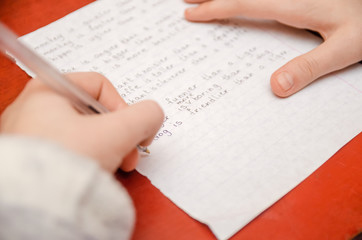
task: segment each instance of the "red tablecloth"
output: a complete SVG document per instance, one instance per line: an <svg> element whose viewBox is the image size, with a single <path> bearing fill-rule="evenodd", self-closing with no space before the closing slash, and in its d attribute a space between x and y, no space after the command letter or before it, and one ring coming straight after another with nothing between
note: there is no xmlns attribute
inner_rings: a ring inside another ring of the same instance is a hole
<svg viewBox="0 0 362 240"><path fill-rule="evenodd" d="M260 215L235 235L232 239L269 239L307 240L316 239L350 239L362 230L362 135L361 133L340 150L321 167L293 190ZM215 239L208 227L192 219L158 191L147 179L136 172L126 174L118 173L117 178L125 185L133 199L137 210L137 220L133 239L159 239L187 240L194 239ZM42 27L93 1L91 0L1 0L0 5L0 19L4 22L18 34L23 35ZM30 78L13 63L0 55L0 113L18 94Z"/></svg>

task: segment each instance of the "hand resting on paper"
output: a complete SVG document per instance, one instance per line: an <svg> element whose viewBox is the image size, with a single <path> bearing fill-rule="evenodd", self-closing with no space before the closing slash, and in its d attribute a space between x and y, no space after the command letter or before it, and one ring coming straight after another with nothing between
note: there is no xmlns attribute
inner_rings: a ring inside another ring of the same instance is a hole
<svg viewBox="0 0 362 240"><path fill-rule="evenodd" d="M239 16L264 19L272 19L284 24L298 28L312 30L319 33L323 37L324 41L321 45L309 52L297 57L284 65L272 74L271 79L271 87L274 93L281 97L287 97L297 92L318 78L329 73L346 67L361 60L362 60L362 0L351 0L347 1L341 0L304 0L300 1L284 0L271 1L265 0L256 1L252 0L184 0L188 3L199 3L199 6L186 9L185 14L186 19L193 21L200 22Z"/></svg>
<svg viewBox="0 0 362 240"><path fill-rule="evenodd" d="M129 106L124 102L110 82L100 74L92 73L73 73L68 75L70 79L83 88L110 110L108 114L83 115L76 110L67 99L54 92L37 79L30 80L21 94L4 112L1 119L1 133L33 136L53 140L78 153L97 160L100 166L110 172L115 172L119 166L126 171L134 170L138 160L137 143L146 146L150 144L154 136L163 122L163 113L160 107L153 101L145 101Z"/></svg>

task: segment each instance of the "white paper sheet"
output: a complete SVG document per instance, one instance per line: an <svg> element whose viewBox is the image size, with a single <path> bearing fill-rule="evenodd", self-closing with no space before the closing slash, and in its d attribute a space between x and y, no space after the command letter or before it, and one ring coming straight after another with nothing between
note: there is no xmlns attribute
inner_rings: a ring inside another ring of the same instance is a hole
<svg viewBox="0 0 362 240"><path fill-rule="evenodd" d="M292 97L285 99L275 97L270 90L269 81L271 73L292 58L317 46L322 41L303 30L296 30L271 22L236 19L212 23L189 23L183 19L183 12L187 5L180 1L158 0L116 1L108 0L95 2L47 26L21 38L63 72L76 71L99 71L109 78L122 96L131 104L144 99L154 99L160 103L167 116L151 147L152 154L142 159L137 170L149 178L154 185L183 210L196 219L207 224L219 239L227 239L307 177L346 143L362 130L362 67L356 65L339 74L323 78Z"/></svg>

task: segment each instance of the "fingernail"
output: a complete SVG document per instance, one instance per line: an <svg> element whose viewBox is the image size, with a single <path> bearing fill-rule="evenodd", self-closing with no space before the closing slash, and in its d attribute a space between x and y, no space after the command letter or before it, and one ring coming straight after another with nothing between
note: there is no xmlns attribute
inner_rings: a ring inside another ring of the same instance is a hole
<svg viewBox="0 0 362 240"><path fill-rule="evenodd" d="M277 78L277 81L279 85L284 91L288 91L293 86L294 82L292 77L289 73L285 72L283 72L279 74Z"/></svg>

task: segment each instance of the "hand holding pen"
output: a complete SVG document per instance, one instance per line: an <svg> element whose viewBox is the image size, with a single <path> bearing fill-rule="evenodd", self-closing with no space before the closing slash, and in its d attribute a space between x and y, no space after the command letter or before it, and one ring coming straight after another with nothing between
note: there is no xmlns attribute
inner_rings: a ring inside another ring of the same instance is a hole
<svg viewBox="0 0 362 240"><path fill-rule="evenodd" d="M4 33L5 26L1 25L0 48L9 52L37 75L35 79L30 80L21 94L4 112L1 117L0 132L10 134L16 134L37 137L57 142L69 149L97 160L104 169L113 172L119 167L126 171L134 169L137 163L139 155L137 149L138 144L145 146L149 145L162 123L164 115L160 107L154 101L145 101L130 106L126 104L109 81L102 75L94 73L74 73L64 76L28 49L28 51L16 50L18 46L13 39L9 38L8 32ZM6 36L12 45L7 45ZM99 112L104 114L90 114Z"/></svg>

